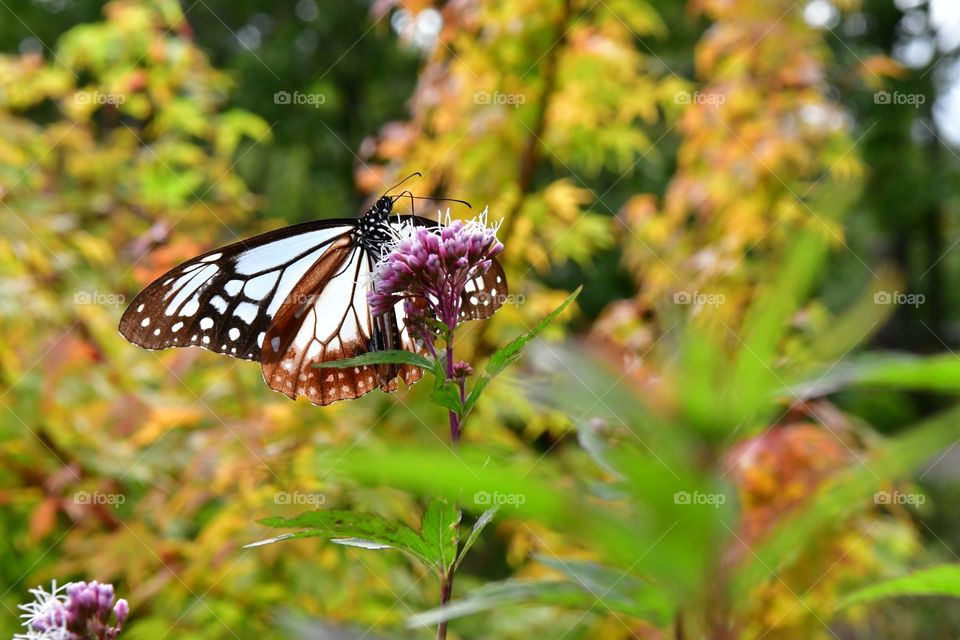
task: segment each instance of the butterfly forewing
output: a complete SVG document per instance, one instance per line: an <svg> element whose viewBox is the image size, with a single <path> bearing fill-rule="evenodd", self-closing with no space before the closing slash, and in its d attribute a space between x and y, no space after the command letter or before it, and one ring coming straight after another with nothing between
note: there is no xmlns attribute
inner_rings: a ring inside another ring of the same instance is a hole
<svg viewBox="0 0 960 640"><path fill-rule="evenodd" d="M204 254L173 269L150 285L135 298L120 320L120 333L130 341L149 350L173 347L198 346L243 359L259 360L262 341L275 313L297 283L333 242L348 236L355 223L348 220L309 223L275 231Z"/></svg>
<svg viewBox="0 0 960 640"><path fill-rule="evenodd" d="M261 362L264 378L270 387L293 398L302 395L313 403L324 405L340 400L356 398L376 388L391 391L396 389L398 375L410 384L420 378L420 369L410 366L379 365L342 368L316 368L317 364L353 357L395 342L395 348L405 348L416 351L417 347L406 335L406 331L394 313L374 320L370 314L366 296L373 268L373 261L366 252L346 239L334 243L288 295L267 331L262 349Z"/></svg>

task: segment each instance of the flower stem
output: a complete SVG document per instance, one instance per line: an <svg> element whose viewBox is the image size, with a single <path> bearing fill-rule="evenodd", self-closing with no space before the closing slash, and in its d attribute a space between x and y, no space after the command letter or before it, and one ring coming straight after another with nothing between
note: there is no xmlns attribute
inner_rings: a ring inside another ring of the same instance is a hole
<svg viewBox="0 0 960 640"><path fill-rule="evenodd" d="M445 370L447 380L453 380L454 376L454 360L453 337L453 328L449 328L446 338L447 345ZM450 435L452 444L454 448L458 447L460 442L461 430L460 418L457 412L451 410L449 413Z"/></svg>
<svg viewBox="0 0 960 640"><path fill-rule="evenodd" d="M452 568L449 573L441 579L441 597L440 602L442 608L450 601L452 595L454 574ZM438 625L437 636L437 640L445 640L447 632L447 622L445 620Z"/></svg>

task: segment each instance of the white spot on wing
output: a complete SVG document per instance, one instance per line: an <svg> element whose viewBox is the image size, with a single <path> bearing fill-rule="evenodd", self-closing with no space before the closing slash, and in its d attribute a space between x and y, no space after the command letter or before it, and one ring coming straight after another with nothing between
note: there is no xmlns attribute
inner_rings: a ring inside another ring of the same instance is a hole
<svg viewBox="0 0 960 640"><path fill-rule="evenodd" d="M212 319L208 317L203 317L200 321L199 325L202 330L206 331L213 327L214 323Z"/></svg>
<svg viewBox="0 0 960 640"><path fill-rule="evenodd" d="M243 286L243 281L239 280L230 280L224 285L224 289L227 294L231 296L235 296L239 293Z"/></svg>
<svg viewBox="0 0 960 640"><path fill-rule="evenodd" d="M219 313L223 314L226 310L228 306L227 301L220 296L214 296L210 299L210 303Z"/></svg>
<svg viewBox="0 0 960 640"><path fill-rule="evenodd" d="M234 315L238 317L250 326L256 318L258 313L258 307L252 303L246 302L241 302L234 311Z"/></svg>
<svg viewBox="0 0 960 640"><path fill-rule="evenodd" d="M197 296L194 296L180 311L179 315L184 316L191 316L195 314L199 309L199 300Z"/></svg>
<svg viewBox="0 0 960 640"><path fill-rule="evenodd" d="M228 334L230 339L234 341L238 339L240 336L240 331L237 327L233 327L229 330Z"/></svg>

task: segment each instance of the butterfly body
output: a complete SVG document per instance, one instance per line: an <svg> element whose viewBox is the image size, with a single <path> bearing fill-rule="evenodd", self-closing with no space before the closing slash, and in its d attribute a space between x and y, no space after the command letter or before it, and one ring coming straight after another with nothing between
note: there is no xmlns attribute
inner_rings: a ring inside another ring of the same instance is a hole
<svg viewBox="0 0 960 640"><path fill-rule="evenodd" d="M148 349L197 346L237 358L259 361L267 385L293 398L302 395L315 404L328 404L338 400L356 398L374 389L396 390L400 378L410 385L420 378L420 369L409 365L384 365L347 368L316 368L317 364L356 356L371 351L397 349L419 352L422 348L410 335L404 323L402 304L383 316L372 317L367 301L367 289L372 286L374 266L401 224L436 227L435 221L408 214L390 219L395 199L384 195L359 219L320 220L279 229L204 254L176 267L152 283L135 298L120 320L120 332L128 341ZM486 317L493 310L479 309L470 317ZM496 264L500 278L503 270Z"/></svg>

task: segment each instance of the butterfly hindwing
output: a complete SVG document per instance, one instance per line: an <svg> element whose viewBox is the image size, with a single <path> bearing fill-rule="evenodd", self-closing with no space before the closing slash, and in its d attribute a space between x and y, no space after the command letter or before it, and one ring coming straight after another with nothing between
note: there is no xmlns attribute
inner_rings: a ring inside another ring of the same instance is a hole
<svg viewBox="0 0 960 640"><path fill-rule="evenodd" d="M473 277L467 283L461 297L460 318L464 320L488 319L503 303L507 298L508 292L506 276L500 263L494 258L489 268L484 274Z"/></svg>
<svg viewBox="0 0 960 640"><path fill-rule="evenodd" d="M373 261L366 251L345 239L333 243L288 295L267 331L262 348L261 365L265 381L272 388L294 398L302 395L315 404L326 405L338 400L357 398L376 388L391 391L396 389L398 375L410 384L420 378L420 369L411 366L377 365L342 368L316 368L317 363L346 359L388 346L418 350L395 313L376 320L370 314L366 294L372 275Z"/></svg>
<svg viewBox="0 0 960 640"><path fill-rule="evenodd" d="M267 233L202 255L176 267L151 284L135 298L120 320L120 332L130 342L149 349L173 347L198 346L243 359L259 360L262 341L275 313L290 292L331 243L350 234L356 221L339 220L308 223Z"/></svg>

